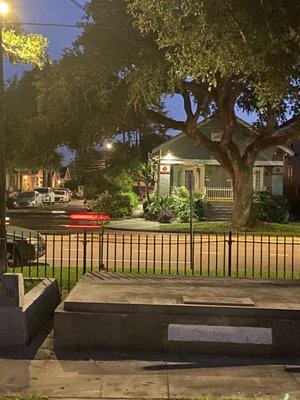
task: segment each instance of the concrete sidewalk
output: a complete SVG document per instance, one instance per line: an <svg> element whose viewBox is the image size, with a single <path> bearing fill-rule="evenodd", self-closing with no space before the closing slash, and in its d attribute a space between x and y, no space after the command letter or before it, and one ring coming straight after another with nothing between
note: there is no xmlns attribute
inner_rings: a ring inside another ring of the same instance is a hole
<svg viewBox="0 0 300 400"><path fill-rule="evenodd" d="M0 361L0 394L33 394L50 398L130 399L169 399L177 397L189 397L197 395L210 394L218 396L230 395L240 393L245 395L264 394L275 400L281 400L286 392L290 395L289 400L295 400L300 399L300 374L286 373L283 364L299 364L300 360L233 359L235 358L202 356L195 357L146 354L109 353L57 354L53 353L53 334L50 327L43 338L39 337L22 353L2 354Z"/></svg>
<svg viewBox="0 0 300 400"><path fill-rule="evenodd" d="M156 232L160 231L160 225L158 222L152 221L148 221L142 218L133 218L129 219L119 220L114 220L109 223L109 224L105 226L105 230L136 231L143 231Z"/></svg>
<svg viewBox="0 0 300 400"><path fill-rule="evenodd" d="M242 361L224 360L211 360L206 358L183 362L168 360L149 360L111 359L113 355L102 355L88 361L74 360L0 360L0 394L31 394L53 398L149 399L170 399L176 397L191 397L197 395L211 394L216 396L237 394L252 395L259 393L270 396L271 399L283 399L285 393L289 393L291 400L296 400L300 398L300 375L286 373L281 365L246 365Z"/></svg>

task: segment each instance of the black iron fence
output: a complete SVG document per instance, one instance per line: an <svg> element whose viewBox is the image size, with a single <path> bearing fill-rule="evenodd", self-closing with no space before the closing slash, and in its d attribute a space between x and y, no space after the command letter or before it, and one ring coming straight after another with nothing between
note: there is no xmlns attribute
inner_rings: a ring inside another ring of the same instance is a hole
<svg viewBox="0 0 300 400"><path fill-rule="evenodd" d="M220 234L195 234L191 237L187 234L138 233L88 232L36 235L27 231L10 234L7 244L9 267L10 271L21 272L27 277L37 278L54 277L58 279L62 290L70 290L85 272L104 270L126 273L193 275L212 277L235 277L258 278L287 279L300 279L300 237L291 236L224 233Z"/></svg>

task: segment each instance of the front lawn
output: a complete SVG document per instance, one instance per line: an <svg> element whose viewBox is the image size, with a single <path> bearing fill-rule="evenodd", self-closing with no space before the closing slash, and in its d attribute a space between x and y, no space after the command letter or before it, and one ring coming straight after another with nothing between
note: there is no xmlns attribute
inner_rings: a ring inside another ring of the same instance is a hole
<svg viewBox="0 0 300 400"><path fill-rule="evenodd" d="M253 227L246 230L247 233L272 234L284 234L289 235L300 236L300 224L298 223L281 224L275 223L267 223L261 222ZM234 232L236 231L232 228L229 222L225 221L203 221L199 222L194 222L194 233L226 233L231 230ZM190 227L189 223L179 223L175 223L165 224L160 224L160 230L164 232L189 232Z"/></svg>

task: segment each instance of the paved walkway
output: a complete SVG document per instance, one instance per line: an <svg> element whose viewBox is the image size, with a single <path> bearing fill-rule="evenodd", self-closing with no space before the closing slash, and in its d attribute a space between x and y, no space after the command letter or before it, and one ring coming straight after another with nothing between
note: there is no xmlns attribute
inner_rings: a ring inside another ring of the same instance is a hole
<svg viewBox="0 0 300 400"><path fill-rule="evenodd" d="M120 230L143 231L160 231L160 225L158 222L152 221L148 221L142 218L130 218L132 219L119 220L111 221L106 227L106 229Z"/></svg>
<svg viewBox="0 0 300 400"><path fill-rule="evenodd" d="M285 372L283 365L287 363L299 364L300 360L258 360L236 359L224 357L215 358L206 356L196 357L181 356L180 358L147 354L139 355L120 353L100 353L69 355L71 354L54 354L52 346L52 332L50 327L43 337L38 337L24 353L1 354L6 358L0 360L0 394L34 394L51 398L128 399L169 399L177 397L189 397L202 394L229 395L236 393L251 395L259 393L268 395L267 399L281 400L286 392L290 394L289 400L296 400L300 398L300 374Z"/></svg>

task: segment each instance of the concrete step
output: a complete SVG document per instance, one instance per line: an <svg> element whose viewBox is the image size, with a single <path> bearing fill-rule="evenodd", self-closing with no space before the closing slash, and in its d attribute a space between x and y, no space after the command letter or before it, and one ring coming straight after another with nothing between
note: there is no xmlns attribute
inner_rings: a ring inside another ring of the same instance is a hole
<svg viewBox="0 0 300 400"><path fill-rule="evenodd" d="M205 205L205 218L208 220L227 220L231 218L233 212L234 204L232 203L225 203L219 202L221 203L213 202L207 202Z"/></svg>

